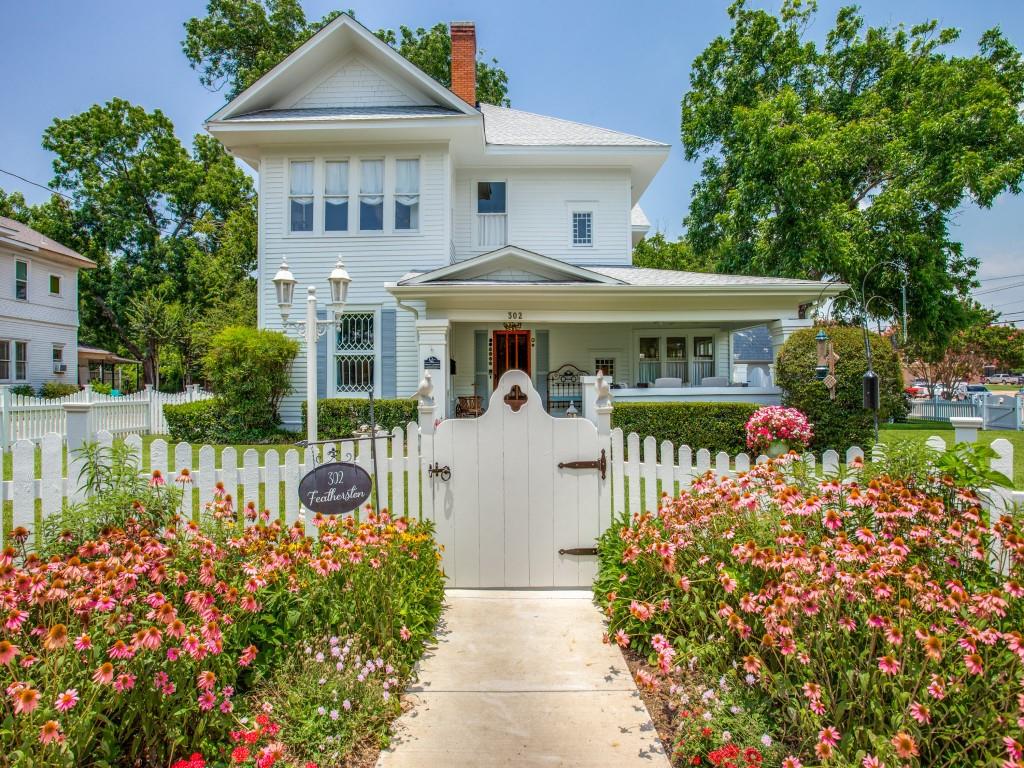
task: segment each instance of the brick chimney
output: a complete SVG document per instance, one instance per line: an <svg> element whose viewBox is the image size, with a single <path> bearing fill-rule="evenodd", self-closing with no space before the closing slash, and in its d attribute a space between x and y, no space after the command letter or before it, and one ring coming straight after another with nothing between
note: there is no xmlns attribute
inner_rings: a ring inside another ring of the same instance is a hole
<svg viewBox="0 0 1024 768"><path fill-rule="evenodd" d="M451 90L458 96L471 105L477 106L476 87L476 35L474 22L454 21L450 25L451 47Z"/></svg>

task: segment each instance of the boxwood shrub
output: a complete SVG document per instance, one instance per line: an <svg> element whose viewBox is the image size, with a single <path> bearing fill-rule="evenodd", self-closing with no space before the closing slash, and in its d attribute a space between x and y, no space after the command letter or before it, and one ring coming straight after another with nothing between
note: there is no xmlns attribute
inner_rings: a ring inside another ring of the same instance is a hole
<svg viewBox="0 0 1024 768"><path fill-rule="evenodd" d="M47 399L56 399L77 393L80 389L78 385L65 382L55 381L43 382L39 389L39 397Z"/></svg>
<svg viewBox="0 0 1024 768"><path fill-rule="evenodd" d="M814 370L817 362L816 335L818 328L806 328L793 333L782 347L777 361L776 382L783 390L783 404L801 410L813 425L815 436L811 446L815 451L835 449L841 452L854 445L867 449L873 442L873 413L863 407L863 376L867 369L863 329L851 326L830 326L825 329L831 340L838 359L836 366L837 387L835 400L831 400L824 383L815 379ZM903 418L909 408L903 392L902 376L899 359L890 341L877 334L870 333L874 372L879 376L880 400L879 422Z"/></svg>
<svg viewBox="0 0 1024 768"><path fill-rule="evenodd" d="M163 411L172 440L194 443L220 443L224 429L224 414L222 405L216 398L175 405L163 405Z"/></svg>
<svg viewBox="0 0 1024 768"><path fill-rule="evenodd" d="M653 435L658 441L669 440L676 446L688 445L695 451L705 448L714 453L725 451L731 454L745 451L745 424L759 406L753 403L735 402L657 402L653 403L623 402L614 404L612 415L612 426L621 428L626 435L634 431L642 438Z"/></svg>
<svg viewBox="0 0 1024 768"><path fill-rule="evenodd" d="M318 431L320 439L335 439L351 436L361 425L369 423L369 400L360 398L329 398L318 401ZM418 401L411 399L374 399L374 413L378 427L390 431L396 426L406 427L408 423L418 421ZM306 413L306 402L302 403L303 431L305 431Z"/></svg>

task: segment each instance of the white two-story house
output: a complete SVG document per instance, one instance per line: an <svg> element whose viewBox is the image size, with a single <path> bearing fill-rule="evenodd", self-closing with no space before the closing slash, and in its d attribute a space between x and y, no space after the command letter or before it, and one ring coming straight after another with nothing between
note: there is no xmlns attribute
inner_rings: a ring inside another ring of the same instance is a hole
<svg viewBox="0 0 1024 768"><path fill-rule="evenodd" d="M78 383L78 270L95 268L96 263L71 249L12 219L0 216L0 385L29 385L35 389L45 382Z"/></svg>
<svg viewBox="0 0 1024 768"><path fill-rule="evenodd" d="M808 281L702 274L634 268L631 248L648 229L638 201L669 154L669 145L636 136L476 101L476 37L472 23L452 23L452 89L441 86L348 16L342 14L208 120L207 127L231 152L259 172L259 324L268 329L282 326L272 278L285 260L298 282L297 301L302 302L308 284L327 294L327 277L340 255L353 279L339 331L320 342L320 397L411 396L425 369L431 369L439 408L450 417L475 394L485 400L501 374L512 367L527 371L553 411L579 401L579 376L601 369L616 382L619 399L776 399L777 389L738 386L730 339L732 330L768 323L776 348L793 329L807 325L805 307L837 293L843 287ZM306 367L294 366L294 393L281 408L286 424L298 425Z"/></svg>

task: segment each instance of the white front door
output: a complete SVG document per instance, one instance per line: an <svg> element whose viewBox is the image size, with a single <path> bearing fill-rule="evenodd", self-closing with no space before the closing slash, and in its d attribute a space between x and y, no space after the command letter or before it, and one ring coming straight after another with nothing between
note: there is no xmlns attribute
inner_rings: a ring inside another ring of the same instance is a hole
<svg viewBox="0 0 1024 768"><path fill-rule="evenodd" d="M594 424L583 418L553 418L546 410L527 373L511 369L501 376L484 415L474 419L447 419L439 424L432 439L430 462L435 469L428 477L433 513L449 587L517 587L590 586L596 572L596 556L590 553L608 520L607 469L602 470L602 456L607 463L610 452L608 437L599 436Z"/></svg>

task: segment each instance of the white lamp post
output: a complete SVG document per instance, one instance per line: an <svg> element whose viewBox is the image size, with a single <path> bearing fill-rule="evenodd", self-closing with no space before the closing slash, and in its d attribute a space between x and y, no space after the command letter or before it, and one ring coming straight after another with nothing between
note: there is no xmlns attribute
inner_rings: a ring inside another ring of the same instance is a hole
<svg viewBox="0 0 1024 768"><path fill-rule="evenodd" d="M317 307L316 286L307 287L306 317L304 321L289 321L296 281L284 259L273 280L284 329L292 328L304 335L306 344L307 412L307 444L315 443L318 438L317 391L317 366L316 345L318 340L330 328L337 327L344 308L351 279L339 254L336 265L329 275L330 299L328 306L332 316L324 320L317 320Z"/></svg>

